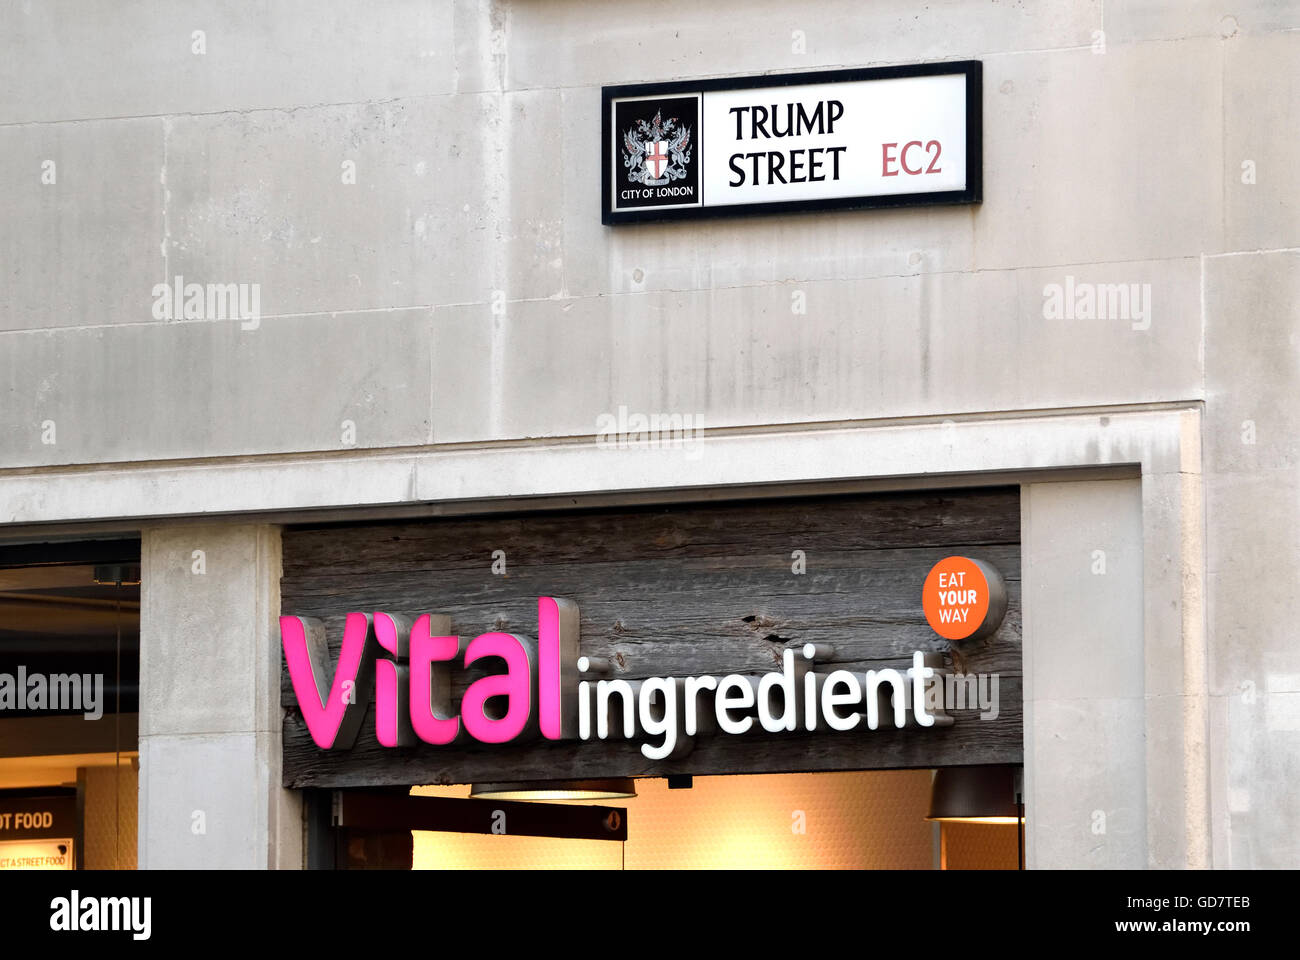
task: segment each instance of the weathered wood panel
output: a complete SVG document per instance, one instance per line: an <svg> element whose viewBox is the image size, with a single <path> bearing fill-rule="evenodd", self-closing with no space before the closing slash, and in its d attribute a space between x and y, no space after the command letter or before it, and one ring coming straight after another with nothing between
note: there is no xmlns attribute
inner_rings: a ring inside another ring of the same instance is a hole
<svg viewBox="0 0 1300 960"><path fill-rule="evenodd" d="M784 646L811 641L835 645L835 666L857 671L907 663L913 650L944 652L948 646L925 623L919 595L927 571L941 557L960 552L991 561L1008 580L1009 610L999 633L966 660L967 671L999 674L1001 714L994 720L977 720L976 711L957 712L958 722L947 729L698 737L691 754L677 760L647 761L636 742L533 743L508 746L381 748L368 717L353 751L323 752L310 742L283 666L284 781L287 786L351 786L610 776L867 769L1022 761L1019 500L1015 488L938 493L844 496L665 507L439 519L424 522L286 530L284 538L283 612L324 620L334 653L349 610L450 614L455 632L469 637L494 629L536 635L536 597L567 596L581 607L582 653L611 658L623 677L764 672L778 666ZM491 573L495 550L505 551L506 575ZM806 556L806 574L792 573L793 550ZM457 694L479 674L459 678Z"/></svg>

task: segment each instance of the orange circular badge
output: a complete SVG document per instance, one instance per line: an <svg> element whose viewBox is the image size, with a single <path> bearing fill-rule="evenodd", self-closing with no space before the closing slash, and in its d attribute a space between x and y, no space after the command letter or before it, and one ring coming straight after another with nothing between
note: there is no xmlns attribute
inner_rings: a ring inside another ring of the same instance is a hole
<svg viewBox="0 0 1300 960"><path fill-rule="evenodd" d="M936 633L948 640L959 641L990 634L997 628L1005 611L1005 595L999 574L985 563L960 556L951 556L940 561L930 570L923 587L923 607L927 620Z"/></svg>

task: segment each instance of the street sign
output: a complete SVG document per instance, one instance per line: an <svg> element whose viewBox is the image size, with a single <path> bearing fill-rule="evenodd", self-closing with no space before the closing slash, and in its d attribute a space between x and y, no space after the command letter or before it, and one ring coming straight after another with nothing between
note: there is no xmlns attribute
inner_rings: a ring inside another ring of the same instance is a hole
<svg viewBox="0 0 1300 960"><path fill-rule="evenodd" d="M603 88L602 147L602 221L607 224L656 219L840 208L972 203L981 201L981 62L958 62L609 87Z"/></svg>

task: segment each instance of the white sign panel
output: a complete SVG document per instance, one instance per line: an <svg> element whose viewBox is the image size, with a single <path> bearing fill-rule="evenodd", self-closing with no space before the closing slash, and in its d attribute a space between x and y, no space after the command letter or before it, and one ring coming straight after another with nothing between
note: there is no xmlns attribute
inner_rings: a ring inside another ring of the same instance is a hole
<svg viewBox="0 0 1300 960"><path fill-rule="evenodd" d="M40 839L0 841L0 871L15 870L70 870L74 868L73 851L73 841L69 838L63 839Z"/></svg>
<svg viewBox="0 0 1300 960"><path fill-rule="evenodd" d="M744 212L976 202L980 201L980 63L968 62L613 88L604 89L603 219L605 223Z"/></svg>

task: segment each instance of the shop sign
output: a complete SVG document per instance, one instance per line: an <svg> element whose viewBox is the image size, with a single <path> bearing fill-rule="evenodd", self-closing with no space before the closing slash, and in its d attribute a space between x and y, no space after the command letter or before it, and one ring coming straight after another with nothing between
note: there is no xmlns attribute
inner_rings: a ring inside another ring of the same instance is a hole
<svg viewBox="0 0 1300 960"><path fill-rule="evenodd" d="M602 101L602 221L607 224L643 220L764 212L979 202L981 198L981 62L958 62L604 87Z"/></svg>
<svg viewBox="0 0 1300 960"><path fill-rule="evenodd" d="M0 793L0 870L33 869L74 869L74 843L72 838L76 833L76 799L72 794L50 795L30 795L26 790L15 793Z"/></svg>
<svg viewBox="0 0 1300 960"><path fill-rule="evenodd" d="M644 756L657 760L669 757L698 733L744 734L757 724L769 733L853 729L865 720L866 729L877 730L883 722L900 729L912 722L921 727L949 724L933 686L938 658L917 651L907 669L815 672L816 644L783 651L782 669L759 676L747 675L594 679L591 659L576 655L577 606L570 601L546 596L538 599L538 639L500 632L482 634L467 642L445 633L447 618L423 614L407 629L402 617L381 612L348 614L338 664L330 677L322 625L302 617L281 617L282 642L294 690L313 741L323 749L349 749L355 741L366 707L358 692L373 672L376 738L386 748L422 742L441 746L469 740L500 745L537 733L547 740L659 737L641 746ZM491 657L504 661L506 672L476 679L466 690L457 712L451 701L451 670ZM393 657L374 656L373 644Z"/></svg>
<svg viewBox="0 0 1300 960"><path fill-rule="evenodd" d="M559 597L538 598L536 639L505 632L487 632L467 641L450 633L450 617L428 613L412 619L383 612L347 614L338 662L331 668L323 623L309 618L281 616L281 638L292 685L312 741L322 749L350 749L356 741L368 700L363 691L373 682L376 740L385 747L468 743L502 744L537 736L547 740L642 739L641 753L653 761L681 755L698 734L744 734L756 726L770 733L948 726L954 721L944 710L942 656L915 650L907 667L864 671L817 670L818 661L830 659L834 649L811 643L783 650L780 669L757 675L654 677L632 680L612 677L610 664L579 655L577 604ZM932 571L924 592L927 616L934 614L945 627L960 617L964 638L1000 622L1005 602L989 604L989 582L1001 581L991 567L960 557L946 560ZM474 679L457 705L452 700L452 672L484 661L504 663L506 671ZM930 579L943 584L931 597Z"/></svg>
<svg viewBox="0 0 1300 960"><path fill-rule="evenodd" d="M73 842L71 838L56 838L47 840L0 841L0 871L11 870L70 870L74 867L72 854Z"/></svg>
<svg viewBox="0 0 1300 960"><path fill-rule="evenodd" d="M941 638L960 643L972 643L991 635L1001 623L1007 608L1007 596L1002 576L986 561L953 555L938 562L930 571L923 587L923 607L928 623Z"/></svg>

